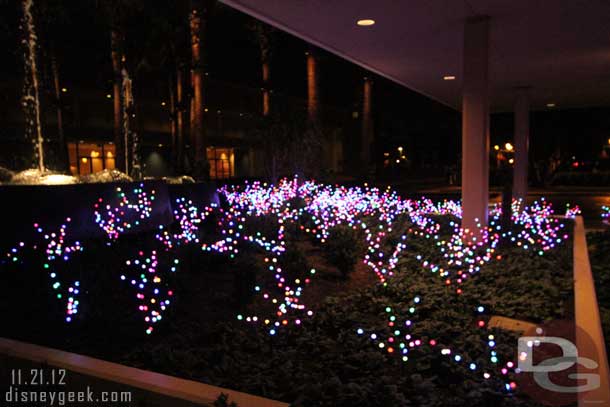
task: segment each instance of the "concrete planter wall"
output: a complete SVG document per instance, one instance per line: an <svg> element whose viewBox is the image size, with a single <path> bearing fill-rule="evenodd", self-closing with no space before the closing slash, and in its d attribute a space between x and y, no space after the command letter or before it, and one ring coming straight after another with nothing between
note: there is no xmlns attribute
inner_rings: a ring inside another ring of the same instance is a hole
<svg viewBox="0 0 610 407"><path fill-rule="evenodd" d="M211 406L221 393L227 394L230 402L235 402L240 407L288 407L288 404L232 390L134 368L81 355L8 339L0 338L0 377L6 377L5 385L9 383L10 369L22 370L24 376L29 375L30 369L42 369L44 374L48 374L53 369L65 369L65 386L60 389L64 391L83 391L88 385L93 390L111 392L128 392L132 395L129 405L160 407L170 406L175 407ZM26 386L19 389L22 391ZM29 390L38 389L34 387Z"/></svg>

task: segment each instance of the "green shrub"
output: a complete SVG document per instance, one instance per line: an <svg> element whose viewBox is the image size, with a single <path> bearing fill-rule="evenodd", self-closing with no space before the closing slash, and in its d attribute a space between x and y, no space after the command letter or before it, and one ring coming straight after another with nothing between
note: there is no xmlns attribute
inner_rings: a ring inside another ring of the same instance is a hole
<svg viewBox="0 0 610 407"><path fill-rule="evenodd" d="M301 276L305 273L309 272L310 268L311 268L307 256L301 247L293 241L288 241L286 247L286 251L281 258L281 262L284 274L290 281Z"/></svg>
<svg viewBox="0 0 610 407"><path fill-rule="evenodd" d="M347 278L350 273L354 271L356 264L362 255L363 249L362 239L358 236L358 232L350 227L341 225L333 229L330 234L324 247L325 258L339 270L343 277Z"/></svg>
<svg viewBox="0 0 610 407"><path fill-rule="evenodd" d="M246 233L264 237L271 240L277 240L278 231L280 226L278 222L278 217L275 215L258 216L250 215L245 223L245 231Z"/></svg>
<svg viewBox="0 0 610 407"><path fill-rule="evenodd" d="M245 248L247 249L241 251L241 255L236 257L233 261L231 265L234 277L234 297L238 306L242 307L251 303L254 293L254 287L256 283L257 276L260 276L261 268L257 261L254 250Z"/></svg>
<svg viewBox="0 0 610 407"><path fill-rule="evenodd" d="M296 198L292 198L287 201L286 205L292 209L301 209L305 207L306 207L307 203L306 203L305 199L304 199L300 197L294 197Z"/></svg>

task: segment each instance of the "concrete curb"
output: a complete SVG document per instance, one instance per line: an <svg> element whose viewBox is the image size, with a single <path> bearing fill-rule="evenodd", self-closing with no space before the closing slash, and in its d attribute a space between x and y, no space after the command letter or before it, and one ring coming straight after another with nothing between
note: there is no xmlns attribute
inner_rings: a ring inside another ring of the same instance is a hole
<svg viewBox="0 0 610 407"><path fill-rule="evenodd" d="M576 344L579 356L595 360L599 365L597 371L600 377L600 388L588 392L579 393L578 402L579 407L590 406L610 406L610 376L604 339L595 290L595 286L589 260L584 224L582 216L577 216L575 220L574 233L573 258L575 316L576 326L581 329L576 331ZM579 374L589 374L593 372L578 363L577 369Z"/></svg>

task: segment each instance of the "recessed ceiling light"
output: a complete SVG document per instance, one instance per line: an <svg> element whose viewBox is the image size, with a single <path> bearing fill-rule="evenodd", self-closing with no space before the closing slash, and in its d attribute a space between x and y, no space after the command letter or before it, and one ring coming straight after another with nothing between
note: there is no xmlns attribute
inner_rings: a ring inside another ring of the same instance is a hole
<svg viewBox="0 0 610 407"><path fill-rule="evenodd" d="M360 26L371 26L375 24L375 20L369 19L361 19L357 21L357 25Z"/></svg>
<svg viewBox="0 0 610 407"><path fill-rule="evenodd" d="M447 76L443 76L443 78L445 81L449 81L457 79L456 78L456 77L452 75L445 75Z"/></svg>
<svg viewBox="0 0 610 407"><path fill-rule="evenodd" d="M557 105L554 103L547 103L546 106L550 108L554 107Z"/></svg>

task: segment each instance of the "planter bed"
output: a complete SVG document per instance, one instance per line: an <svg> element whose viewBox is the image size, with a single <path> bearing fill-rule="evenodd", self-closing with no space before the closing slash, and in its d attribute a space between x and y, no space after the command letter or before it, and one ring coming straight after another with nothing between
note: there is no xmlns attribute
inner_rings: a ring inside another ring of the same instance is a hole
<svg viewBox="0 0 610 407"><path fill-rule="evenodd" d="M0 272L0 286L4 289L0 310L3 320L0 336L8 337L292 403L296 406L537 406L515 386L513 375L500 373L505 364L514 365L518 333L487 327L488 320L495 315L536 323L572 317L572 253L569 235L559 246L542 254L502 240L480 272L466 275L459 284L455 276L443 277L429 265L443 262L438 243L451 237L455 218L448 214L435 219L440 228L436 239L426 235L406 218L397 220L395 231L389 231L379 250L390 252L403 233L406 242L392 275L383 284L366 274L374 272L358 264L346 281L324 251L324 246L297 227L286 232L288 242L292 241L319 278L305 289L301 298L314 312L313 316L270 335L268 327L244 322L242 315L264 314L270 306L252 297L251 286L268 284L264 251L246 247L234 258L201 251L192 247L178 247L174 252L182 269L168 277L175 292L173 303L151 335L146 334L130 285L117 283L135 247L145 253L158 245L151 232L123 236L111 245L101 239L83 242L88 249L69 265L68 273L77 274L87 296L79 310L79 318L68 325L61 322L62 308L48 292L48 280L29 264L13 266ZM217 232L211 228L200 235L214 241ZM571 235L571 220L565 220L565 233Z"/></svg>

